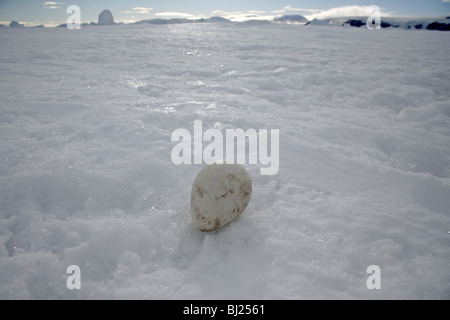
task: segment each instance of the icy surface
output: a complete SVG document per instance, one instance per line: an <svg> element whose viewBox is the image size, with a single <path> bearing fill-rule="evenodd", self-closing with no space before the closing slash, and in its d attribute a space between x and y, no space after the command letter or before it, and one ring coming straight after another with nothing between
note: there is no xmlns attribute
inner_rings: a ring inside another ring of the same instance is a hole
<svg viewBox="0 0 450 320"><path fill-rule="evenodd" d="M450 55L450 34L440 32L311 27L280 25L192 24L188 25L84 27L80 30L54 29L0 29L0 298L110 299L246 298L257 299L348 298L429 298L448 299L450 295ZM170 135L177 127L193 131L193 121L202 119L204 128L280 129L280 170L276 176L261 176L259 165L246 165L253 181L253 197L243 216L218 232L205 234L195 230L190 219L190 192L193 181L203 165L173 165L170 157L173 146ZM66 269L70 264L81 267L81 290L66 289ZM368 290L366 268L373 264L381 267L381 290Z"/></svg>

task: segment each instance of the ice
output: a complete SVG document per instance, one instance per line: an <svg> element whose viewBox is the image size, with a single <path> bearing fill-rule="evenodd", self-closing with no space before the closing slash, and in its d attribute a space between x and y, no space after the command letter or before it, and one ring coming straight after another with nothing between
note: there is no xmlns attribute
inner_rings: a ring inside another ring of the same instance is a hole
<svg viewBox="0 0 450 320"><path fill-rule="evenodd" d="M1 28L0 33L0 268L0 299L216 299L228 298L263 299L297 299L320 298L343 299L448 299L450 294L450 241L450 136L449 59L448 33L410 30L376 30L276 24L194 23L161 25L147 24L107 27L83 26L80 31L63 28ZM174 165L171 160L171 133L180 127L191 131L195 120L202 120L204 129L280 129L280 169L275 176L260 176L260 165L246 165L253 182L252 198L245 212L234 222L216 233L201 233L191 224L189 200L192 184L202 165ZM381 267L381 290L368 290L366 268L373 264ZM81 268L81 290L66 289L67 269L72 264Z"/></svg>

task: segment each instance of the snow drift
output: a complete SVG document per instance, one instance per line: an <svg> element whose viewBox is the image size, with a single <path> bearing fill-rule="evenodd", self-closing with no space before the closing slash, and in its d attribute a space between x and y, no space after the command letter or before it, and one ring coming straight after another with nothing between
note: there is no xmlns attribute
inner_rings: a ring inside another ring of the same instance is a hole
<svg viewBox="0 0 450 320"><path fill-rule="evenodd" d="M450 294L449 247L450 216L450 74L447 33L357 28L312 28L281 24L253 25L224 23L216 24L152 25L124 25L113 28L86 27L75 32L64 28L0 30L0 242L0 299L133 299L216 299L220 298L273 299L331 298L344 299L448 299ZM195 120L202 120L204 128L280 129L280 169L276 176L261 176L259 165L246 165L253 182L252 198L244 214L219 232L203 234L194 228L190 219L189 198L193 181L203 165L174 165L171 161L171 133L178 128L192 128ZM81 268L81 290L66 289L67 269L72 264ZM381 268L381 290L368 290L366 283L370 264Z"/></svg>

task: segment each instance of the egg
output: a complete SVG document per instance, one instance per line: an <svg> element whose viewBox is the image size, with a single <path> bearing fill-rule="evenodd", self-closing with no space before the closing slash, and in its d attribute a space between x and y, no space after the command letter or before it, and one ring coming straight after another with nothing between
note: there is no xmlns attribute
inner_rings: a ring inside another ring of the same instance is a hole
<svg viewBox="0 0 450 320"><path fill-rule="evenodd" d="M201 231L207 232L217 230L223 227L236 219L239 215L243 213L249 203L252 192L252 183L251 178L244 166L239 164L225 163L215 163L207 166L202 169L197 176L193 184L191 194L191 208L192 220L196 228Z"/></svg>

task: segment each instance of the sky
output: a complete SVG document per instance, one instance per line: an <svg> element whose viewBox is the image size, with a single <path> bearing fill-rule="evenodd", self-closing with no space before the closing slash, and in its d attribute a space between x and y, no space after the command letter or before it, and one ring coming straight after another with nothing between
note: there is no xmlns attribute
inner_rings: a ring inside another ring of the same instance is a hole
<svg viewBox="0 0 450 320"><path fill-rule="evenodd" d="M99 13L105 9L109 9L113 14L115 21L128 23L146 19L163 18L194 18L216 16L222 16L231 20L238 21L253 19L271 19L277 15L292 14L304 15L307 19L318 18L330 18L334 16L368 16L367 7L371 5L378 5L381 9L382 16L432 17L446 15L450 15L450 0L310 0L172 0L157 1L151 0L57 0L53 1L37 0L0 0L0 24L9 24L10 21L15 20L26 25L44 24L49 27L65 22L69 16L66 12L67 7L71 5L78 5L81 10L81 22L97 22Z"/></svg>

